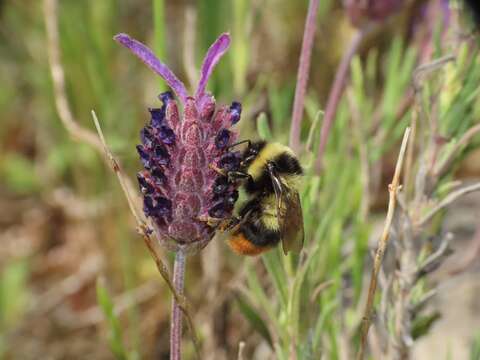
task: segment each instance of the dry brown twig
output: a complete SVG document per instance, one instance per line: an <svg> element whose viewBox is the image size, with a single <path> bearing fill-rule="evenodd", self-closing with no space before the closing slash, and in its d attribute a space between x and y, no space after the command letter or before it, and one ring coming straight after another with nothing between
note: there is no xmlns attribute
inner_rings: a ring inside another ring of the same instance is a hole
<svg viewBox="0 0 480 360"><path fill-rule="evenodd" d="M74 117L71 110L67 99L65 87L65 77L60 58L58 21L57 23L58 4L56 0L44 0L44 14L46 29L48 56L53 83L54 97L56 107L59 117L66 129L73 138L85 142L101 152L102 147L94 133L80 126Z"/></svg>
<svg viewBox="0 0 480 360"><path fill-rule="evenodd" d="M388 244L390 228L392 223L396 205L397 192L398 192L400 188L399 181L405 153L410 133L410 128L407 128L404 134L394 174L392 181L388 188L389 192L389 203L384 228L376 251L370 282L367 301L362 321L361 334L361 340L359 350L357 354L357 360L363 359L371 320L371 316L373 309L374 298L377 285L378 276L382 263L385 251Z"/></svg>
<svg viewBox="0 0 480 360"><path fill-rule="evenodd" d="M96 254L87 257L80 265L78 270L73 274L63 279L57 284L51 287L44 293L38 296L35 296L35 301L32 302L31 307L32 310L40 314L48 313L56 308L69 296L77 292L88 283L94 281L100 271L104 265L104 260L103 256Z"/></svg>
<svg viewBox="0 0 480 360"><path fill-rule="evenodd" d="M47 48L50 71L51 72L55 103L58 116L66 130L72 138L85 143L91 146L101 154L103 153L103 146L94 132L81 126L73 114L66 94L65 75L61 61L59 30L58 25L58 0L44 0L44 17L46 29ZM129 178L124 178L125 186L129 189L131 194L134 194L133 189L135 188ZM134 199L138 202L140 200Z"/></svg>
<svg viewBox="0 0 480 360"><path fill-rule="evenodd" d="M114 308L114 313L119 316L134 306L147 302L159 294L161 287L158 281L151 280L142 284L135 288L126 291L120 294L114 296L113 300ZM62 308L57 311L59 315L52 314L59 323L64 327L73 330L78 330L87 327L98 325L104 321L104 315L99 305L94 305L87 309L79 312L69 308L67 309ZM101 276L98 278L104 280Z"/></svg>
<svg viewBox="0 0 480 360"><path fill-rule="evenodd" d="M240 360L244 360L244 356L245 342L241 341L240 340L239 345L238 355L237 359Z"/></svg>

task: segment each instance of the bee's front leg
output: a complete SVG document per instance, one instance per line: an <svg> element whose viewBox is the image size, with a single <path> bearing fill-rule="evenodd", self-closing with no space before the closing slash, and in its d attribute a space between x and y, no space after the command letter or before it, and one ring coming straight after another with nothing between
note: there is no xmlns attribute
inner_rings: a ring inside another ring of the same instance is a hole
<svg viewBox="0 0 480 360"><path fill-rule="evenodd" d="M236 226L241 223L241 218L233 216L229 218L225 219L211 217L207 215L203 216L199 216L197 219L200 221L207 223L208 226L214 227L218 230L224 232L232 230Z"/></svg>
<svg viewBox="0 0 480 360"><path fill-rule="evenodd" d="M252 180L252 176L249 174L245 172L239 171L229 171L227 174L229 181L239 181L237 180L243 181L247 181Z"/></svg>

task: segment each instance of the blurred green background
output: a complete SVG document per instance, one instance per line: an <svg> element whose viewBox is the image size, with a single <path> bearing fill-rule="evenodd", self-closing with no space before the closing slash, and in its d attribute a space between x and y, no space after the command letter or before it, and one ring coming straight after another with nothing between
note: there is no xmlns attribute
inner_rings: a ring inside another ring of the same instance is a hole
<svg viewBox="0 0 480 360"><path fill-rule="evenodd" d="M158 94L166 89L165 84L111 38L122 31L149 45L191 90L198 79L198 69L206 49L221 32L230 31L233 45L214 73L208 87L220 104L240 100L244 109L239 128L241 138L261 138L287 143L298 63L308 2L281 0L199 0L195 1L59 0L57 11L51 11L54 1L1 1L0 7L0 357L12 359L53 359L168 358L170 296L139 236L118 182L96 149L70 135L59 115L47 52L53 46L46 36L45 21L58 22L59 52L65 76L65 96L75 123L94 132L90 111L95 109L110 147L132 180L140 167L135 149L140 129L148 119L147 107L159 106ZM350 72L328 142L324 169L320 176L313 171L323 114L338 64L358 31L340 1L320 1L302 131L302 160L307 172L301 191L307 237L305 252L300 259L285 258L276 250L254 260L234 256L220 239L215 239L203 252L188 259L186 287L205 359L236 359L240 342L245 342L244 359L321 359L352 359L358 346L358 332L368 284L371 260L385 215L388 194L387 185L392 177L401 136L417 110L418 125L410 171L410 188L406 190L407 205L424 214L449 193L452 180L471 180L479 177L478 137L456 147L460 139L480 121L478 37L462 4L454 1L404 1L365 37L350 65ZM459 249L450 264L410 287L412 305L437 286L439 295L425 313L412 314L409 330L415 341L411 349L412 358L427 359L425 353L438 351L447 359L478 358L480 322L478 312L480 288L468 279L479 272L464 256L479 250L474 232L478 222L471 214L480 210L479 197L473 198L453 212L439 214L417 238L418 264L436 249L436 240L449 230L454 232L453 248ZM379 350L370 341L371 359L383 353L382 344L396 344L395 316L388 317L395 304L384 286L376 304L384 309L386 329L377 336ZM412 82L417 66L450 54L456 59L421 77L422 89L414 101ZM395 281L395 271L401 271L401 252L392 249L384 271ZM447 321L460 309L468 324L465 329ZM187 332L184 337L184 358L193 358L193 349ZM422 194L415 181L423 168L428 185ZM455 158L441 175L435 170L446 160L455 148ZM448 299L447 294L463 293L467 306L458 298ZM470 290L451 290L452 280ZM414 194L420 192L422 201L414 203ZM371 20L366 12L359 26ZM434 343L448 336L452 341Z"/></svg>

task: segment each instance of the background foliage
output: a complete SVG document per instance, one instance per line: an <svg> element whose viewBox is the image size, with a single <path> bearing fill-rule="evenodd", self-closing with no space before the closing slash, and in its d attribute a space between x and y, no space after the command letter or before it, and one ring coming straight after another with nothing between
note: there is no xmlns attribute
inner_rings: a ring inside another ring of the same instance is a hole
<svg viewBox="0 0 480 360"><path fill-rule="evenodd" d="M417 355L423 341L432 350L438 318L461 310L460 302L439 312L442 302L430 296L432 291L443 300L451 283L476 271L463 256L454 256L448 268L435 266L406 285L402 276L420 271L426 259L442 246L448 233L454 229L450 247L477 253L476 219L465 215L463 223L441 210L427 225L418 222L458 187L454 180L478 177L478 138L480 62L472 25L458 2L412 1L365 38L350 65L350 74L337 109L320 176L313 168L325 106L338 63L356 32L342 6L333 1L321 1L302 130L302 161L307 171L301 191L306 233L305 251L298 257L284 257L278 249L254 259L239 258L229 251L219 236L203 252L189 259L186 287L205 356L229 359L237 357L240 342L244 342L243 358L308 359L351 359L356 353L372 258L384 218L388 192L401 136L408 125L416 124L416 132L403 180L404 207L396 217L376 303L377 314L369 343L371 357L399 355L402 349ZM134 223L116 180L94 149L71 138L57 115L47 51L42 1L0 2L0 180L0 272L0 354L8 358L34 358L42 353L52 358L162 358L168 355L169 294L134 229ZM158 54L192 88L195 84L198 64L206 49L221 32L230 31L234 43L208 85L219 103L242 100L244 111L240 127L241 138L262 138L287 143L307 1L268 0L128 1L63 0L59 5L61 58L66 76L66 94L76 120L85 128L94 129L89 112L94 108L100 118L109 144L131 178L140 167L134 147L141 127L148 117L147 107L159 105L156 97L166 86L111 39L115 33L126 32L152 46ZM478 313L460 344L445 341L441 348L446 358L479 358ZM419 72L417 67L450 54L456 60ZM194 351L186 333L184 355L190 359ZM467 204L466 215L479 208L478 197ZM479 287L473 286L471 299L478 298ZM418 79L418 91L414 94L413 79ZM397 300L407 292L404 304Z"/></svg>

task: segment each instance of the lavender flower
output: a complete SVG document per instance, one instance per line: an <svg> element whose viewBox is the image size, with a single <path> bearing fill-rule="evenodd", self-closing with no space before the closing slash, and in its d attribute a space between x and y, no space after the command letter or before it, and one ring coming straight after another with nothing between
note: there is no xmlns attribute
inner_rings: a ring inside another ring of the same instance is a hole
<svg viewBox="0 0 480 360"><path fill-rule="evenodd" d="M167 66L157 59L149 48L125 34L118 34L113 39L129 49L148 66L165 80L178 98L183 108L183 114L180 113L172 92L166 92L158 96L163 103L162 107L149 109L151 117L150 122L140 131L141 144L136 147L144 168L137 176L140 188L144 198L144 212L153 222L164 246L173 251L177 251L181 248L185 251L194 251L205 247L214 235L215 226L204 219L211 218L222 219L230 217L238 195L237 189L212 167L228 170L236 170L241 160L238 152L230 151L228 147L236 141L238 135L230 128L240 120L241 104L235 101L229 106L220 106L217 110L214 97L205 90L213 69L230 45L230 38L228 34L222 34L208 50L201 69L201 77L194 97L188 95L184 85Z"/></svg>

